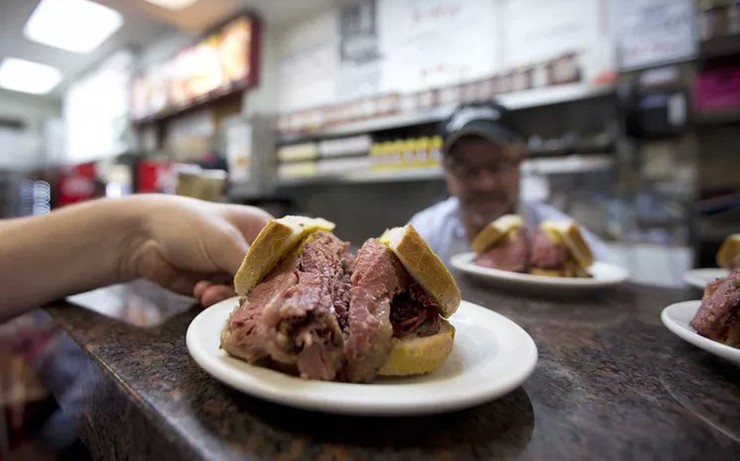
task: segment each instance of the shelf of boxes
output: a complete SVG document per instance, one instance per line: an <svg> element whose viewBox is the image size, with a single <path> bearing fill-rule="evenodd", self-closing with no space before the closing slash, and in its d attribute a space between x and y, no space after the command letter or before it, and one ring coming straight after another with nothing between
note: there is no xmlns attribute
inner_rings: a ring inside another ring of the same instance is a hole
<svg viewBox="0 0 740 461"><path fill-rule="evenodd" d="M282 165L283 169L279 169L278 187L299 187L317 185L358 184L367 183L407 182L444 179L443 171L438 161L423 161L424 157L418 157L409 163L409 156L404 162L404 156L393 153L386 158L382 155L352 158L299 162ZM522 173L540 175L577 174L608 171L614 168L614 159L612 155L606 154L574 155L529 159L522 164Z"/></svg>
<svg viewBox="0 0 740 461"><path fill-rule="evenodd" d="M362 112L363 116L360 120L345 122L338 122L324 126L330 109L324 108L313 109L301 114L294 114L282 117L299 117L303 120L295 123L302 128L288 130L284 126L281 131L296 131L283 134L279 139L279 143L284 144L358 134L364 134L393 129L440 122L448 118L461 101L436 105L432 102L426 101L419 95L404 95L399 97L392 114L377 116L367 115L367 111ZM573 83L496 95L496 100L511 110L519 110L606 96L614 92L614 87L610 85L589 85L581 83ZM440 93L430 98L434 101L445 101L444 90L432 90ZM416 98L414 103L404 103L405 98ZM309 125L315 128L304 128ZM284 122L283 125L292 125Z"/></svg>
<svg viewBox="0 0 740 461"><path fill-rule="evenodd" d="M574 174L607 171L613 169L615 162L614 156L605 152L604 154L572 155L561 156L549 158L536 158L525 161L522 165L522 172L526 174L543 175Z"/></svg>
<svg viewBox="0 0 740 461"><path fill-rule="evenodd" d="M358 183L441 179L440 161L442 145L442 137L436 136L393 140L373 143L367 145L358 140L347 142L345 146L367 147L367 152L353 152L316 150L325 154L311 158L304 156L298 161L285 162L286 155L280 158L284 161L278 165L278 186L287 186L330 183ZM314 152L310 147L300 147L306 152ZM292 160L297 160L293 155Z"/></svg>
<svg viewBox="0 0 740 461"><path fill-rule="evenodd" d="M403 170L379 170L360 171L341 174L307 177L300 177L281 179L278 183L278 187L297 187L317 185L377 183L404 182L434 180L441 180L443 177L443 173L440 167L427 167Z"/></svg>

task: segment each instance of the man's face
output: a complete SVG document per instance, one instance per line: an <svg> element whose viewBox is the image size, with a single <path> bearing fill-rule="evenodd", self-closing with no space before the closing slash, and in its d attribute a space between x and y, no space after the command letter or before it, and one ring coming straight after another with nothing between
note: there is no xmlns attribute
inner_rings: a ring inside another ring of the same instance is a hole
<svg viewBox="0 0 740 461"><path fill-rule="evenodd" d="M519 166L521 157L514 152L511 146L496 144L478 136L471 136L459 139L444 157L445 175L449 192L460 201L461 217L471 238L491 221L505 214L515 212L518 204L520 175Z"/></svg>

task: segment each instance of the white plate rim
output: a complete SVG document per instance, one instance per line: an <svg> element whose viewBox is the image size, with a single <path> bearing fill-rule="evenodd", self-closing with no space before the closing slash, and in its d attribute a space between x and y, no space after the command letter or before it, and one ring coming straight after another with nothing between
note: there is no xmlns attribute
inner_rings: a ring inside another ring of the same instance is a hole
<svg viewBox="0 0 740 461"><path fill-rule="evenodd" d="M704 289L709 282L709 278L715 279L725 277L729 275L729 271L721 268L697 268L688 270L683 275L683 281L687 284L696 288Z"/></svg>
<svg viewBox="0 0 740 461"><path fill-rule="evenodd" d="M686 310L691 310L692 318L701 305L701 300L690 300L672 304L664 308L661 313L661 320L665 327L678 336L689 343L715 355L731 360L740 364L740 349L735 348L700 335L694 329L689 326L684 326L674 317L676 313Z"/></svg>
<svg viewBox="0 0 740 461"><path fill-rule="evenodd" d="M410 399L405 402L372 400L373 388L380 389L398 384L403 385L402 379L390 384L355 384L336 382L308 381L261 367L253 366L222 353L220 357L214 357L197 338L198 331L211 315L224 315L218 310L230 312L238 301L237 297L228 299L206 309L191 321L186 334L186 345L191 356L204 371L219 381L242 392L276 403L306 410L338 414L376 416L397 416L435 414L467 408L493 400L509 393L526 381L534 371L538 360L538 352L535 342L523 328L508 318L489 309L463 300L457 313L449 319L459 331L460 325L455 324L455 316L466 310L487 318L497 332L516 336L516 351L519 355L514 362L517 368L507 371L506 377L500 381L482 379L475 381L475 385L454 396L447 395L437 396L432 402L430 394L419 393L418 389L439 387L424 383L406 384L412 392L403 395ZM311 390L310 399L298 391L283 393L259 376L270 374L270 379L284 385L292 385ZM332 390L353 390L364 393L359 401L347 402L346 398L336 399L336 393L332 397ZM214 332L214 341L218 342L221 330ZM470 373L474 378L479 370L473 369ZM239 368L250 371L235 373ZM317 399L316 392L323 393ZM513 344L504 346L513 348Z"/></svg>
<svg viewBox="0 0 740 461"><path fill-rule="evenodd" d="M596 288L621 284L629 278L629 272L620 266L600 261L596 261L590 270L607 268L617 274L613 279L579 278L552 277L519 273L484 267L476 265L472 261L476 255L475 251L452 256L451 261L452 266L466 273L486 277L493 280L515 282L524 284L551 287L574 288Z"/></svg>

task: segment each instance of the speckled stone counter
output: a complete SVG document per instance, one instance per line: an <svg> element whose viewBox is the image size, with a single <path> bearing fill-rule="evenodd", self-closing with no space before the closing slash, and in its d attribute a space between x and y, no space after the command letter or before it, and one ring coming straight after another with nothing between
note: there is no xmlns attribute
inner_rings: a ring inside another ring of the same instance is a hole
<svg viewBox="0 0 740 461"><path fill-rule="evenodd" d="M207 375L190 359L185 344L185 329L198 311L197 306L175 315L159 326L143 329L80 308L62 304L47 307L47 312L90 355L89 371L97 377L85 383L86 412L75 419L81 436L96 458L144 460L391 460L540 459L597 460L660 459L681 460L736 459L740 450L740 369L680 340L663 327L658 316L662 308L670 303L699 297L699 292L627 285L592 298L552 299L497 292L472 280L459 279L465 299L492 308L519 323L536 340L540 355L536 371L523 386L495 402L460 412L421 418L365 418L324 415L291 409L264 402L228 388Z"/></svg>

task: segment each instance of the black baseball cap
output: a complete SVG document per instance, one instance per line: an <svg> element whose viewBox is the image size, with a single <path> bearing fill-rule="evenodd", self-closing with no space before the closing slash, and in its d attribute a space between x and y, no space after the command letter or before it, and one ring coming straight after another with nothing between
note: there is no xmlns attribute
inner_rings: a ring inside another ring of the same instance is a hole
<svg viewBox="0 0 740 461"><path fill-rule="evenodd" d="M454 143L463 137L474 135L481 137L497 144L511 144L524 141L524 136L512 119L511 113L503 106L494 102L468 104L459 106L447 120L443 122L440 130L445 142L444 151L448 152Z"/></svg>

